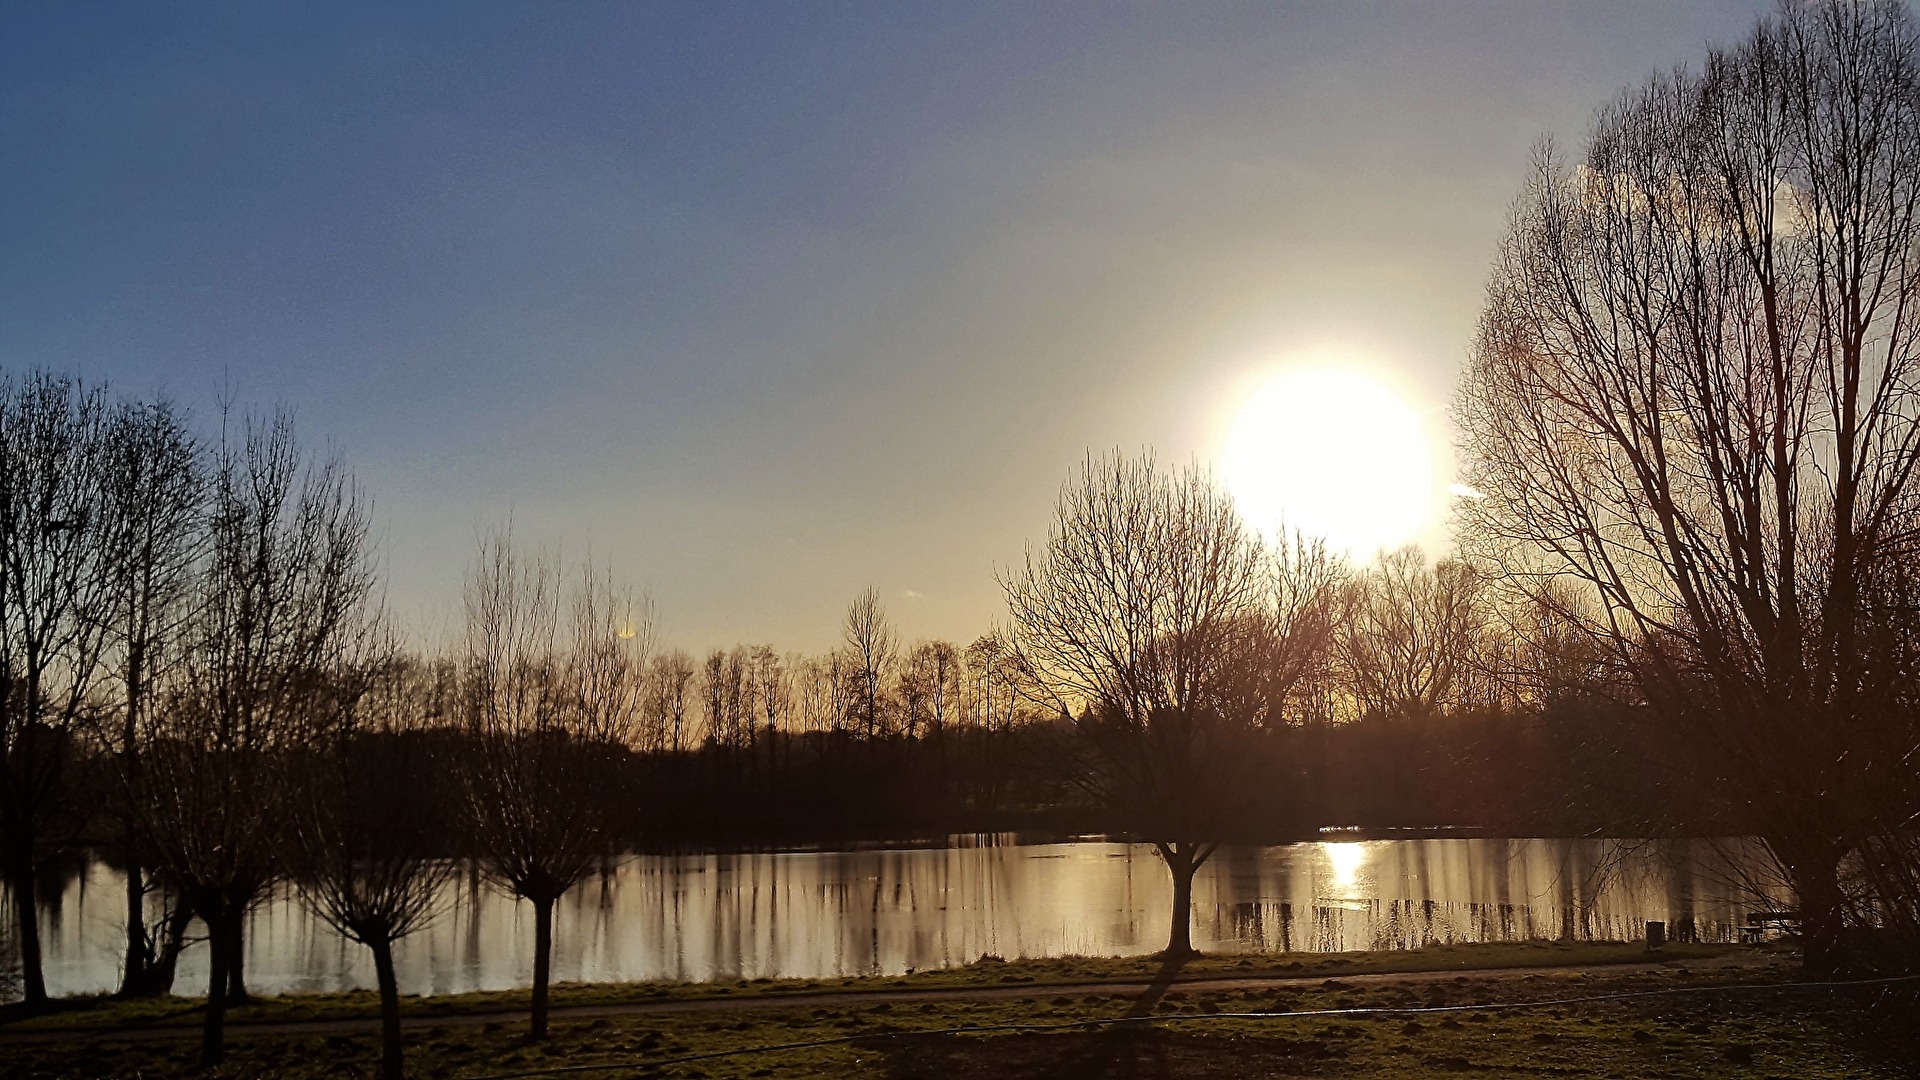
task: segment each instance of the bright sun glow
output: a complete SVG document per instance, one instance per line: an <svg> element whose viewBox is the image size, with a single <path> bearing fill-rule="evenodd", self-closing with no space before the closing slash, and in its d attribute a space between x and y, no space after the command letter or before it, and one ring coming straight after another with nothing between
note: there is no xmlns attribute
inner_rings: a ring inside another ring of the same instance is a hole
<svg viewBox="0 0 1920 1080"><path fill-rule="evenodd" d="M1431 523L1436 509L1435 456L1425 423L1394 388L1358 367L1329 365L1289 368L1259 385L1246 397L1222 447L1222 477L1246 521L1270 537L1282 527L1325 539L1334 551L1368 559L1380 550L1415 541Z"/></svg>
<svg viewBox="0 0 1920 1080"><path fill-rule="evenodd" d="M1324 843L1319 845L1328 860L1332 873L1331 888L1341 894L1350 892L1358 886L1360 872L1366 861L1367 852L1363 843L1349 842L1345 843Z"/></svg>

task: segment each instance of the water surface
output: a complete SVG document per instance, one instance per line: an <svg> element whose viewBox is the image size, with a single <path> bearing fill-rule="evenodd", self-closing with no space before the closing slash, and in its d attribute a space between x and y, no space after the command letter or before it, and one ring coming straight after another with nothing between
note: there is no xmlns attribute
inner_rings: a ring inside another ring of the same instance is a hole
<svg viewBox="0 0 1920 1080"><path fill-rule="evenodd" d="M964 964L984 956L1139 955L1165 946L1172 898L1167 872L1148 847L1102 842L1024 844L979 837L936 848L620 857L571 891L557 907L554 978L563 981L747 979L892 974ZM1193 944L1206 951L1268 952L1414 948L1433 943L1551 938L1637 939L1650 918L1672 923L1690 916L1704 940L1731 940L1746 912L1767 904L1741 885L1763 863L1747 844L1705 841L1410 839L1223 849L1195 878ZM464 871L446 888L436 921L395 950L400 987L408 993L445 993L526 985L531 979L532 910ZM247 934L247 975L255 991L336 990L374 985L367 950L338 936L285 890L252 913ZM49 991L58 994L110 990L117 984L123 939L124 888L119 872L95 860L42 910ZM205 979L205 945L195 945L183 956L177 990L200 993Z"/></svg>

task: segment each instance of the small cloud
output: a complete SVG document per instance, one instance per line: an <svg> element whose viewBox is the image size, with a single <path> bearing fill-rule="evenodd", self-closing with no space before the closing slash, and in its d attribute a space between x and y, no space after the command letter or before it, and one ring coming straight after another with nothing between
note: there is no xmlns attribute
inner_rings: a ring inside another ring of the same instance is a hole
<svg viewBox="0 0 1920 1080"><path fill-rule="evenodd" d="M1469 485L1460 483L1449 484L1448 493L1455 497L1475 500L1486 499L1486 494Z"/></svg>
<svg viewBox="0 0 1920 1080"><path fill-rule="evenodd" d="M901 598L910 601L918 601L926 599L925 594L913 589L907 589L900 593Z"/></svg>

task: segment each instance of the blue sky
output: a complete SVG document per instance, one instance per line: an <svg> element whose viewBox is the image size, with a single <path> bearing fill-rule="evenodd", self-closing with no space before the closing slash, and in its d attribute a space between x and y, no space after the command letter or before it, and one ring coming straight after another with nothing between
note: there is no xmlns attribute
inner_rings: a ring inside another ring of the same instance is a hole
<svg viewBox="0 0 1920 1080"><path fill-rule="evenodd" d="M1420 406L1439 418L1467 345L1504 215L1543 134L1577 148L1591 112L1624 87L1745 33L1763 3L1568 2L1199 4L643 3L128 4L0 1L0 366L66 369L211 411L225 386L243 402L292 406L309 441L338 450L373 497L396 610L426 633L452 618L476 531L512 513L521 536L591 550L655 596L665 635L692 648L752 640L811 650L831 643L847 600L876 584L906 636L972 637L999 614L994 571L1043 534L1056 486L1087 448L1154 446L1167 459L1206 458L1247 374L1318 343L1351 345L1388 364Z"/></svg>

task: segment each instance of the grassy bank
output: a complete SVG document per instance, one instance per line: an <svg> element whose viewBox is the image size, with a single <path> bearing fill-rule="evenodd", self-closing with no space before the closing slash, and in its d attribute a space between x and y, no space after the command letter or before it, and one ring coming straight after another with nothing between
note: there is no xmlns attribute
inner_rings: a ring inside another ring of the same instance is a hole
<svg viewBox="0 0 1920 1080"><path fill-rule="evenodd" d="M952 972L825 983L568 988L562 1001L612 1005L674 997L738 998L740 1005L706 1010L557 1017L553 1039L530 1046L519 1023L474 1015L521 1002L515 995L466 995L436 1001L468 1013L428 1014L407 1033L409 1075L434 1080L473 1080L556 1067L617 1066L589 1076L746 1078L830 1075L885 1080L1019 1076L1231 1078L1263 1076L1530 1076L1799 1078L1902 1077L1916 1055L1913 995L1871 991L1684 993L1508 1011L1467 1006L1679 990L1787 978L1791 965L1748 954L1710 956L1707 950L1676 950L1655 970L1616 966L1647 955L1639 946L1472 946L1321 958L1200 958L1170 984L1118 993L1112 980L1140 981L1161 971L1148 961L1070 960L976 965ZM377 1054L373 1033L249 1033L236 1031L228 1064L212 1074L193 1068L198 1046L191 1038L123 1040L87 1035L0 1047L6 1075L65 1080L81 1077L277 1077L305 1080L370 1074ZM364 1009L365 999L339 995L317 1000L282 998L251 1006L262 1015L291 1020L294 1009ZM1021 995L899 1002L899 990L1013 989ZM1201 988L1193 980L1248 977L1268 972L1298 980L1266 987ZM1460 1011L1333 1016L1302 1015L1325 1009L1456 1008ZM689 1060L758 1047L849 1038L856 1042ZM1129 1016L1160 1018L1153 1025L1071 1026ZM1259 1019L1200 1019L1221 1011L1279 1013ZM942 1029L1014 1027L1028 1030L930 1035ZM1411 971L1411 975L1354 981L1350 976ZM746 998L778 994L790 1000L751 1002ZM849 1001L846 991L873 991Z"/></svg>
<svg viewBox="0 0 1920 1080"><path fill-rule="evenodd" d="M703 982L574 983L554 986L551 999L556 1008L617 1005L653 1001L800 995L865 991L878 992L1031 985L1064 986L1150 981L1165 971L1157 956L1117 958L1076 957L1004 960L990 958L962 967L891 976ZM1228 978L1291 978L1348 974L1543 967L1697 959L1727 954L1732 945L1670 945L1653 955L1638 943L1585 942L1579 943L1520 942L1436 946L1417 950L1328 954L1201 955L1171 973L1178 982ZM183 996L130 1000L96 996L61 999L48 1012L30 1013L17 1006L0 1007L0 1032L52 1029L101 1030L124 1026L197 1025L204 998ZM376 1017L377 995L365 990L340 993L305 993L266 997L229 1009L228 1022L239 1024ZM449 1017L527 1009L529 991L520 989L402 998L402 1015L411 1018Z"/></svg>

